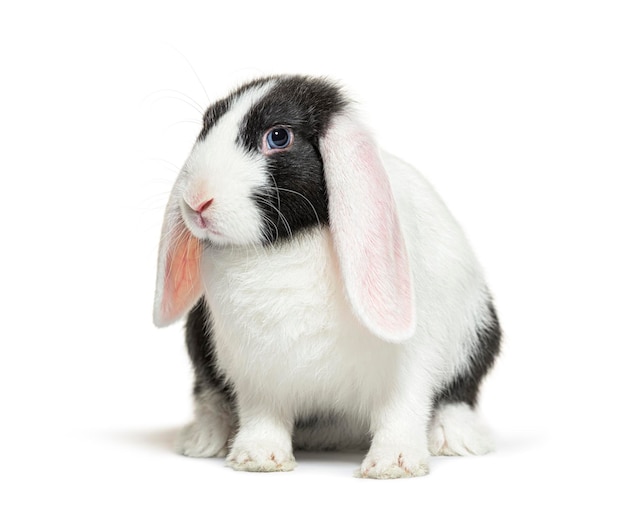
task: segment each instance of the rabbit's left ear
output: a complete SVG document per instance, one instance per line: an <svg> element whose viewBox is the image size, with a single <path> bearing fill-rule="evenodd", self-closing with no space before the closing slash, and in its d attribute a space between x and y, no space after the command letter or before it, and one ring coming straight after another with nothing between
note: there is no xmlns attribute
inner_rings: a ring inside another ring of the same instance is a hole
<svg viewBox="0 0 626 516"><path fill-rule="evenodd" d="M341 114L334 119L325 133L320 139L320 146L328 192L330 228L348 298L357 317L373 334L387 341L400 342L411 337L415 330L416 320L413 286L408 254L389 178L381 160L377 146L368 131L348 114Z"/></svg>
<svg viewBox="0 0 626 516"><path fill-rule="evenodd" d="M184 223L176 199L172 195L167 207L162 229L157 270L157 281L154 304L153 320L156 327L164 327L176 321L188 312L202 295L202 283L200 273L200 264L202 253L202 243L190 233Z"/></svg>

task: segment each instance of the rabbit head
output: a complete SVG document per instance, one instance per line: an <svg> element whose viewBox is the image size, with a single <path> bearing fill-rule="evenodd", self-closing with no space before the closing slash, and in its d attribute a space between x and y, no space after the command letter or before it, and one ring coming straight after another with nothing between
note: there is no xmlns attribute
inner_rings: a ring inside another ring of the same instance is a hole
<svg viewBox="0 0 626 516"><path fill-rule="evenodd" d="M408 255L389 179L372 136L355 115L351 102L339 87L328 80L299 76L276 76L257 80L243 86L210 107L205 114L203 128L175 183L166 210L160 245L154 313L156 326L166 326L186 314L203 294L203 283L212 281L202 272L201 257L215 247L284 245L299 232L318 226L327 227L330 231L340 267L344 290L355 314L372 333L388 341L401 341L411 336L415 327L414 296Z"/></svg>

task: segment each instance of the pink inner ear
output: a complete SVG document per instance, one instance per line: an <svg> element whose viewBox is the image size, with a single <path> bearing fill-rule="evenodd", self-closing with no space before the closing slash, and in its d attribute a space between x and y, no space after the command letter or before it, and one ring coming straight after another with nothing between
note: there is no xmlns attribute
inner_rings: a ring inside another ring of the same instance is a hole
<svg viewBox="0 0 626 516"><path fill-rule="evenodd" d="M200 264L202 252L202 243L184 227L176 236L172 236L170 242L162 242L161 253L165 253L163 268L158 273L157 296L155 306L155 323L159 326L165 326L174 322L182 316L189 310L202 294L202 284L200 274Z"/></svg>
<svg viewBox="0 0 626 516"><path fill-rule="evenodd" d="M201 245L199 240L186 230L178 239L166 266L163 306L163 311L165 318L169 319L188 309L190 304L194 303L200 295L201 285L199 268L201 253Z"/></svg>
<svg viewBox="0 0 626 516"><path fill-rule="evenodd" d="M336 119L322 141L322 151L329 194L329 208L332 233L347 293L355 313L366 327L376 335L386 340L398 342L409 338L415 330L415 312L409 259L397 212L396 205L389 180L374 142L369 134L346 116Z"/></svg>

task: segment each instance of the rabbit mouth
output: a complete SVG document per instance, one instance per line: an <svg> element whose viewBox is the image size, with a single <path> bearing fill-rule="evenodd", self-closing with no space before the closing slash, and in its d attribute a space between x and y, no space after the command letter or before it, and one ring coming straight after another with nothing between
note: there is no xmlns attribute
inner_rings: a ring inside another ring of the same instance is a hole
<svg viewBox="0 0 626 516"><path fill-rule="evenodd" d="M188 228L197 238L204 239L212 238L212 236L223 237L224 235L218 228L212 217L203 210L199 212L191 208L183 201L182 206L183 217Z"/></svg>
<svg viewBox="0 0 626 516"><path fill-rule="evenodd" d="M209 236L224 236L215 226L214 222L210 219L208 219L204 216L196 213L191 218L191 222L195 225L196 229L202 230L204 232Z"/></svg>

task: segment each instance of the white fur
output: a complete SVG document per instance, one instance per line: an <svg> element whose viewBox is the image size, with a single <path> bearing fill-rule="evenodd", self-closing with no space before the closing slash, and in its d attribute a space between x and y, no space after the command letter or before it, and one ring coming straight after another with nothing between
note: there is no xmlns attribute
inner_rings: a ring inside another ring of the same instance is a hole
<svg viewBox="0 0 626 516"><path fill-rule="evenodd" d="M358 444L372 436L370 449L358 473L362 477L389 478L424 475L428 470L429 440L436 453L469 451L476 454L489 448L472 434L482 430L471 413L457 407L445 407L430 426L432 396L466 366L478 325L486 319L487 293L480 268L462 232L435 192L419 173L399 159L383 153L382 158L390 180L411 266L417 324L413 336L393 345L372 334L354 314L343 288L338 261L329 230L320 228L302 233L290 242L273 247L249 246L259 240L262 221L248 194L266 183L262 157L252 157L233 145L240 122L252 103L271 87L267 85L247 92L193 150L177 187L186 223L196 237L234 246L216 246L203 254L202 271L205 298L211 312L217 364L236 388L238 427L226 461L235 469L254 471L280 471L294 469L292 441L295 420L323 412L340 416ZM232 418L209 393L205 408L197 408L196 421L184 431L180 447L185 454L203 456L224 454L225 437L234 426ZM214 232L196 227L183 205L214 197ZM461 436L461 423L470 422L470 439Z"/></svg>
<svg viewBox="0 0 626 516"><path fill-rule="evenodd" d="M262 217L250 194L269 186L263 156L245 153L236 144L242 119L254 104L274 85L273 81L256 88L252 88L244 93L230 110L220 118L204 139L196 143L184 167L177 185L181 192L180 204L184 220L191 232L199 239L208 238L216 244L244 245L259 242L262 237ZM211 207L210 228L204 230L194 223L192 208L210 199L215 199Z"/></svg>
<svg viewBox="0 0 626 516"><path fill-rule="evenodd" d="M482 455L494 450L493 439L489 430L475 410L464 403L456 403L442 406L435 414L431 422L431 427L429 433L429 448L432 455Z"/></svg>
<svg viewBox="0 0 626 516"><path fill-rule="evenodd" d="M225 457L227 452L227 443L233 429L234 416L231 412L229 404L220 393L212 391L204 391L195 401L195 420L183 428L178 436L175 447L180 454L192 457Z"/></svg>

